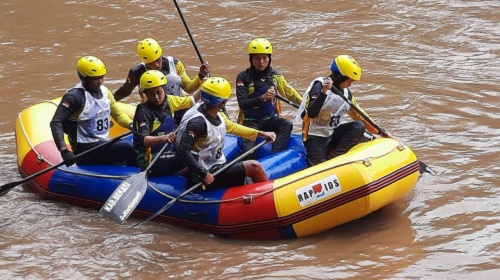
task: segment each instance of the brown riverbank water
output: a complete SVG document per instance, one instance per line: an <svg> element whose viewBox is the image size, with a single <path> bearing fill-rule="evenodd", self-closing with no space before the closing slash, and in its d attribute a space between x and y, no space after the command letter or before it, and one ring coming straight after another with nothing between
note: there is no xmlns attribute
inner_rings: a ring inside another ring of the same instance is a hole
<svg viewBox="0 0 500 280"><path fill-rule="evenodd" d="M204 59L211 63L213 75L223 76L234 82L237 73L249 66L246 48L248 41L257 36L267 37L274 45L273 65L302 93L313 78L328 74L329 63L334 56L343 53L353 55L363 68L363 78L351 88L363 108L384 128L405 141L423 161L435 169L437 176L422 176L412 193L403 199L362 219L314 236L295 240L229 240L163 223L151 222L139 228L120 227L100 216L97 211L52 201L41 200L28 189L19 186L0 199L0 279L460 279L497 279L500 272L500 167L500 80L500 3L496 1L439 0L417 1L298 1L286 0L262 1L232 0L192 1L184 0L179 3ZM164 53L182 59L192 77L197 71L199 60L172 1L56 1L4 0L0 4L0 156L2 162L0 185L18 180L14 135L15 119L19 111L44 100L60 96L78 81L74 65L80 56L91 54L101 57L109 68L105 83L114 92L124 80L130 67L139 62L135 50L137 41L145 37L155 37L164 46ZM229 104L229 113L235 118L236 106L234 95ZM285 115L291 119L295 110L284 103ZM135 93L124 102L138 102Z"/></svg>

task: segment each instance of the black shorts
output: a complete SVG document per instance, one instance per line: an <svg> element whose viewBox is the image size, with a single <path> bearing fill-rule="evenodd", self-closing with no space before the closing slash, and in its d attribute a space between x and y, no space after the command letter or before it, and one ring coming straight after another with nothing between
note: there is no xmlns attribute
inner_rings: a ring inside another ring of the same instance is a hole
<svg viewBox="0 0 500 280"><path fill-rule="evenodd" d="M168 176L177 173L185 167L182 162L174 152L164 152L157 161L154 166L150 168L148 175L152 177Z"/></svg>
<svg viewBox="0 0 500 280"><path fill-rule="evenodd" d="M246 175L246 171L243 162L237 162L222 172L216 175L213 183L205 187L209 190L216 189L225 187L229 187L243 185L245 180Z"/></svg>
<svg viewBox="0 0 500 280"><path fill-rule="evenodd" d="M246 175L246 171L243 162L237 162L222 172L215 176L214 182L206 187L208 189L216 189L225 187L229 187L243 185L245 181ZM185 166L181 162L177 155L170 153L164 153L150 170L149 175L153 177L170 175L181 171ZM187 176L188 181L188 185L194 185L200 181L193 182L191 177ZM211 172L216 173L216 170ZM221 168L225 165L222 165Z"/></svg>

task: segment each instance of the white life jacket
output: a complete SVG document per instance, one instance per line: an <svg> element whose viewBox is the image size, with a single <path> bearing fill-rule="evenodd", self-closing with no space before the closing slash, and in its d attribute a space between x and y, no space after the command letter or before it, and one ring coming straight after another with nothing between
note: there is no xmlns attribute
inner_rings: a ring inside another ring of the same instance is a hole
<svg viewBox="0 0 500 280"><path fill-rule="evenodd" d="M171 56L167 56L166 58L169 64L169 73L165 75L167 79L167 85L164 86L165 93L168 95L172 95L181 96L182 91L181 90L181 78L177 73L173 57ZM145 63L141 61L140 65L141 64L147 72L149 69Z"/></svg>
<svg viewBox="0 0 500 280"><path fill-rule="evenodd" d="M329 89L326 94L327 96L317 117L311 120L309 124L308 133L310 135L324 137L328 137L332 135L336 127L345 122L345 115L350 108L349 104L344 101L341 97L335 94ZM305 100L309 98L309 92L315 82L318 81L323 82L325 78L321 77L313 80L310 84L303 97L304 108L301 103L302 112L299 107L300 115L305 108ZM343 92L344 96L348 99L348 89L344 87Z"/></svg>
<svg viewBox="0 0 500 280"><path fill-rule="evenodd" d="M177 96L181 96L181 78L177 73L173 57L172 56L168 56L166 57L169 63L169 74L166 75L167 80L167 84L165 87L166 94L174 95Z"/></svg>
<svg viewBox="0 0 500 280"><path fill-rule="evenodd" d="M226 127L224 119L219 111L218 115L222 123L218 126L215 126L207 120L203 114L198 111L199 106L203 106L203 103L198 103L184 114L183 118L179 126L179 131L177 135L177 142L180 143L182 135L186 128L188 122L192 119L200 116L205 119L207 126L207 136L202 143L197 143L200 148L200 151L191 151L194 155L198 156L198 161L205 169L210 170L211 167L217 164L223 164L227 161L223 152L224 141L226 133Z"/></svg>
<svg viewBox="0 0 500 280"><path fill-rule="evenodd" d="M103 85L101 85L100 89L103 95L101 99L94 98L80 83L73 88L83 89L85 94L85 105L82 112L80 114L77 119L77 143L94 143L100 141L105 141L109 140L109 130L111 125L110 114L110 100L108 97L108 89Z"/></svg>

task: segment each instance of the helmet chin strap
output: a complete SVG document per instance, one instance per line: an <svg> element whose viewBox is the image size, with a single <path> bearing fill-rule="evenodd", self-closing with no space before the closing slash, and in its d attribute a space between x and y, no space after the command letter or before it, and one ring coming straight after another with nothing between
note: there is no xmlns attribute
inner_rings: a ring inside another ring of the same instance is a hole
<svg viewBox="0 0 500 280"><path fill-rule="evenodd" d="M223 101L217 105L219 108L219 109L224 110L225 110L225 106L227 102L227 99Z"/></svg>
<svg viewBox="0 0 500 280"><path fill-rule="evenodd" d="M86 77L82 75L78 70L77 73L77 74L84 88L88 91L92 93L93 93L95 92L91 91L87 84L86 79Z"/></svg>
<svg viewBox="0 0 500 280"><path fill-rule="evenodd" d="M167 97L165 93L165 96L162 102L161 101L160 107L165 108L166 107L168 103L165 101L167 101Z"/></svg>
<svg viewBox="0 0 500 280"><path fill-rule="evenodd" d="M77 74L82 83L84 83L85 77L86 76L83 76L77 69Z"/></svg>
<svg viewBox="0 0 500 280"><path fill-rule="evenodd" d="M349 79L349 77L343 76L338 73L339 74L335 75L337 73L335 73L332 74L333 78L333 85L337 87L338 88L340 84L341 84Z"/></svg>
<svg viewBox="0 0 500 280"><path fill-rule="evenodd" d="M83 77L83 80L81 77L81 80L82 84L86 91L87 91L92 94L90 95L97 96L99 94L100 88L100 87L95 90L95 91L90 88L87 83L87 77Z"/></svg>

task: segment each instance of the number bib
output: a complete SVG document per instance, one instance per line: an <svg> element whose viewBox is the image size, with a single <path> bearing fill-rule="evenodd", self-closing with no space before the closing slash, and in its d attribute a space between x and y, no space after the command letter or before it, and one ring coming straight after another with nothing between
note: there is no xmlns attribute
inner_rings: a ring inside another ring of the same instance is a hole
<svg viewBox="0 0 500 280"><path fill-rule="evenodd" d="M339 96L335 94L330 90L326 92L327 96L321 109L317 117L312 120L309 126L308 134L311 135L324 137L328 137L333 134L334 129L340 125L344 120L344 116L349 109L349 105ZM346 87L343 91L343 94L347 97L348 95L348 91Z"/></svg>
<svg viewBox="0 0 500 280"><path fill-rule="evenodd" d="M198 107L203 103L199 103L186 112L179 127L179 131L177 135L177 140L179 143L182 135L186 128L187 123L192 119L196 117L202 116L205 120L207 127L207 137L200 142L196 143L200 150L198 151L192 151L192 153L198 156L198 162L208 170L213 166L217 164L225 164L226 159L222 151L223 149L226 132L226 126L223 117L218 113L219 117L222 121L219 126L215 126L205 119L204 115L198 111Z"/></svg>
<svg viewBox="0 0 500 280"><path fill-rule="evenodd" d="M76 88L84 89L85 93L85 106L77 119L77 143L92 143L100 141L105 141L109 140L110 118L110 101L108 97L108 90L105 86L101 86L101 91L104 96L100 99L96 99L79 84Z"/></svg>

